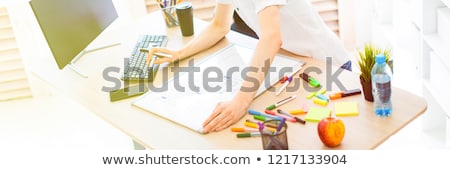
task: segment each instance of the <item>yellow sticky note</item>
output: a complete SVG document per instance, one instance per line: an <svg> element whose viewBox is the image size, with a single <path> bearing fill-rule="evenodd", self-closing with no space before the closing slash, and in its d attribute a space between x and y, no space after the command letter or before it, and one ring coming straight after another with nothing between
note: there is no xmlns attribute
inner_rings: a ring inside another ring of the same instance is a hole
<svg viewBox="0 0 450 170"><path fill-rule="evenodd" d="M358 106L356 102L338 102L334 104L335 110L336 117L337 116L355 116L359 115Z"/></svg>
<svg viewBox="0 0 450 170"><path fill-rule="evenodd" d="M327 108L313 107L309 109L307 114L305 118L305 121L312 122L318 122L324 118L330 115L331 111L331 109Z"/></svg>

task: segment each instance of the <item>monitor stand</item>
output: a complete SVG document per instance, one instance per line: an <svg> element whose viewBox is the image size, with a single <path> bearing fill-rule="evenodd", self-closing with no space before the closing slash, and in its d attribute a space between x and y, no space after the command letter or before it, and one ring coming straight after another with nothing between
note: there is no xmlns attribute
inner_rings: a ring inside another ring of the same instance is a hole
<svg viewBox="0 0 450 170"><path fill-rule="evenodd" d="M88 76L87 74L74 64L84 55L84 54L100 50L115 46L122 44L119 42L118 42L111 44L102 46L95 48L87 50L86 49L82 51L75 57L74 57L68 65L69 68L73 70L73 71L79 75L84 78L87 78Z"/></svg>
<svg viewBox="0 0 450 170"><path fill-rule="evenodd" d="M122 44L120 42L121 37L116 36L120 34L122 30L123 32L125 26L127 25L127 21L119 17L113 22L94 40L83 50L75 57L71 60L71 61L67 66L79 75L84 78L88 78L88 74L78 67L77 67L75 63L85 54L108 48ZM114 37L112 38L107 38L109 37Z"/></svg>

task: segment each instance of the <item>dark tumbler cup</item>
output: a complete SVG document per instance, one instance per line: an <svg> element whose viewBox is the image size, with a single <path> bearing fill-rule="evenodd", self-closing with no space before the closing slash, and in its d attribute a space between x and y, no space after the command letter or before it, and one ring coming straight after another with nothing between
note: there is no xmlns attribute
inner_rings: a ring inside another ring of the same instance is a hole
<svg viewBox="0 0 450 170"><path fill-rule="evenodd" d="M176 12L178 19L181 32L183 36L190 36L194 34L193 17L193 8L191 3L187 2L183 2L175 6L176 10Z"/></svg>

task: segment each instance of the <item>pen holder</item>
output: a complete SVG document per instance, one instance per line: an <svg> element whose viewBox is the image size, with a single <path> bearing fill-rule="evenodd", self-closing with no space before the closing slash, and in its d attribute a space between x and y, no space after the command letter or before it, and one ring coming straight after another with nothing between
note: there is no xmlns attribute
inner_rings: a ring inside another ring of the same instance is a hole
<svg viewBox="0 0 450 170"><path fill-rule="evenodd" d="M289 149L288 145L287 132L287 125L285 122L280 129L276 132L272 132L263 128L260 128L261 137L263 149L266 150L287 150ZM263 123L263 127L278 127L281 122L282 121L276 120L268 120Z"/></svg>
<svg viewBox="0 0 450 170"><path fill-rule="evenodd" d="M162 14L167 27L171 28L179 25L178 18L177 18L175 6L168 6L170 7L161 8Z"/></svg>

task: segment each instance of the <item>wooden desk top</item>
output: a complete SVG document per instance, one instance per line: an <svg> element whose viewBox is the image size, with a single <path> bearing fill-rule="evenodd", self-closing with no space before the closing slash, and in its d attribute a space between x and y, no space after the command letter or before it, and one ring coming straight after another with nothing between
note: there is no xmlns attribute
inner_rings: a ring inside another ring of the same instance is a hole
<svg viewBox="0 0 450 170"><path fill-rule="evenodd" d="M122 45L86 54L77 62L78 66L88 73L89 78L82 78L68 68L58 70L51 55L43 55L40 66L31 70L58 89L74 98L96 114L146 147L154 149L262 149L261 139L257 137L240 139L229 129L219 132L203 135L176 124L131 105L134 98L111 103L109 99L109 93L101 91L103 86L111 87L115 84L103 78L103 71L109 67L117 67L123 69L123 58L129 54L139 34L164 34L169 35L168 48L178 48L193 37L182 37L178 27L172 28L166 28L162 19L161 14L157 12L151 14L131 25L119 34L109 35L108 39L117 38L122 39ZM366 102L362 94L342 99L338 101L358 101L360 116L341 117L346 127L346 133L342 144L334 149L374 149L383 142L425 111L427 107L426 101L422 98L400 89L393 88L392 98L393 106L392 116L385 118L379 118L372 111L372 103ZM317 123L309 123L305 125L288 123L288 140L290 149L329 149L322 144L317 134ZM252 102L251 109L262 111L268 105L293 94L297 94L297 99L279 107L284 110L299 109L301 102L313 107L315 105L304 97L308 94L303 87L295 92L284 92L279 96L275 96L275 92L265 92ZM212 48L195 56L196 59L200 59L224 47L231 42L250 47L255 47L257 41L235 32L230 32L227 37ZM323 73L309 74L320 81L322 85L327 85L325 63L309 58L297 57L307 62L301 71L317 66ZM339 79L347 89L360 88L358 75L352 72L344 71L339 75ZM199 20L195 20L195 33L198 34L207 24ZM247 115L232 127L238 126L243 127L245 119L251 119L250 115ZM334 83L331 87L326 88L330 91L340 91ZM122 71L118 73L110 72L111 77L120 78ZM161 82L161 74L157 75L156 83ZM284 51L280 51L283 55L294 56ZM333 101L327 107L333 109ZM305 82L299 82L302 86ZM333 68L331 73L335 73ZM291 82L291 86L296 84Z"/></svg>

